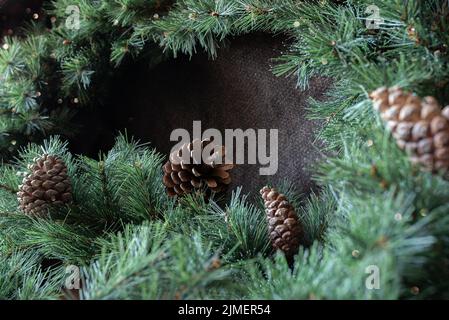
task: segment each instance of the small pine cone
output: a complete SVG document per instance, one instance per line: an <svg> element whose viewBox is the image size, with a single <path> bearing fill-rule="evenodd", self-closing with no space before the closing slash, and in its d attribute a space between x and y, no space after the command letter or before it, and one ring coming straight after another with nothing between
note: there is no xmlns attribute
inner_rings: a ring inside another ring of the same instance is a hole
<svg viewBox="0 0 449 320"><path fill-rule="evenodd" d="M201 188L206 185L214 192L219 192L224 191L231 181L229 170L233 169L233 164L226 164L225 159L225 148L222 146L218 148L211 148L210 156L203 163L201 154L204 148L209 147L211 140L203 140L201 141L196 139L192 142L183 144L180 149L171 153L169 159L163 167L164 176L163 181L169 196L181 196L192 192L193 190Z"/></svg>
<svg viewBox="0 0 449 320"><path fill-rule="evenodd" d="M19 186L19 192L17 193L20 209L28 215L35 216L42 216L46 214L50 206L66 204L72 202L72 189L70 180L67 174L67 168L63 160L55 156L45 154L40 158L36 160L34 164L29 165L30 172L23 180L22 185Z"/></svg>
<svg viewBox="0 0 449 320"><path fill-rule="evenodd" d="M293 207L288 201L284 195L279 193L276 189L265 186L260 192L262 196L266 210L266 214L268 225L268 229L269 235L272 245L276 250L280 250L284 252L287 258L292 258L298 251L303 232L303 228Z"/></svg>
<svg viewBox="0 0 449 320"><path fill-rule="evenodd" d="M387 127L391 132L396 141L398 146L408 154L412 163L420 165L424 169L433 172L449 170L449 105L442 110L441 107L435 98L431 97L420 98L397 87L388 88L382 87L374 91L370 94L375 110L379 112Z"/></svg>

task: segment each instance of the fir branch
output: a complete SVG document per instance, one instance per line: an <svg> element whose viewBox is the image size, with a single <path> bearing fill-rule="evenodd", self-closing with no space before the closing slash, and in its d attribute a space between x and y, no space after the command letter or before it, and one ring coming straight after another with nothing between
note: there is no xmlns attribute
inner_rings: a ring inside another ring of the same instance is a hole
<svg viewBox="0 0 449 320"><path fill-rule="evenodd" d="M0 189L6 190L8 192L15 195L18 191L18 189L13 188L7 185L1 184L0 185Z"/></svg>
<svg viewBox="0 0 449 320"><path fill-rule="evenodd" d="M27 253L15 252L7 256L0 254L0 275L2 280L0 283L0 299L19 299L23 300L40 299L53 299L58 298L60 286L62 282L60 277L56 274L52 272L43 272L39 267L39 263L41 258L38 254L32 253Z"/></svg>
<svg viewBox="0 0 449 320"><path fill-rule="evenodd" d="M341 5L325 1L222 0L216 1L182 0L171 7L168 0L159 7L157 1L125 0L98 3L82 0L57 0L50 5L50 12L63 22L67 5L78 5L83 13L80 30L67 30L62 23L44 35L40 26L30 27L28 39L6 39L6 46L0 51L0 106L1 147L8 150L38 133L42 135L55 127L55 118L45 110L58 104L48 97L47 83L62 83L55 90L56 96L75 97L87 104L104 78L127 57L161 60L157 46L174 56L181 53L191 55L202 49L214 58L228 37L256 31L287 33L293 40L291 51L280 58L274 72L279 75L297 74L299 86L306 87L312 77L318 75L332 77L336 84L326 101L311 101L312 118L327 121L320 135L332 153L319 167L315 178L324 191L298 203L300 217L305 227L309 249L301 249L291 269L282 256L253 258L259 253L268 253L263 213L237 192L224 209L213 201L206 203L199 194L175 203L163 195L160 167L162 158L153 150L121 137L102 162L79 156L75 162L62 141L53 138L41 148L35 144L22 151L14 168L2 168L2 185L11 188L19 183L15 170L22 170L43 152L59 154L66 161L73 183L74 203L44 218L33 219L17 212L17 201L11 192L1 186L0 252L9 254L0 263L1 279L11 279L11 285L0 283L0 296L7 298L20 298L20 288L25 288L26 297L50 298L56 291L57 279L38 270L39 259L51 257L83 264L86 283L84 298L281 298L386 299L411 298L410 287L419 285L421 298L446 297L449 286L446 261L449 257L447 231L449 227L447 182L440 176L417 172L383 129L366 94L382 85L399 85L423 95L436 95L445 105L448 97L447 3L442 1L378 1L384 23L376 30L367 30L365 10L370 1L349 1ZM366 290L366 266L375 265L382 271L379 290ZM12 268L13 264L25 265L28 258L30 262L23 273ZM126 223L144 223L140 227Z"/></svg>

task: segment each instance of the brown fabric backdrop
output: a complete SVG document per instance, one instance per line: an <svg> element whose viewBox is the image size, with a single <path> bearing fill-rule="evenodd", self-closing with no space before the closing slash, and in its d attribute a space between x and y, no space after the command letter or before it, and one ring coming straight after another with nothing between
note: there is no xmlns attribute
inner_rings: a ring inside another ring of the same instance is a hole
<svg viewBox="0 0 449 320"><path fill-rule="evenodd" d="M76 151L84 153L99 149L108 150L117 131L127 129L128 134L137 137L143 142L150 142L161 152L167 155L174 143L169 140L170 132L176 128L184 128L191 132L193 120L202 120L202 129L215 128L222 130L229 128L279 129L279 169L275 176L259 176L259 165L241 165L233 170L233 187L242 185L245 192L257 192L267 181L276 184L287 179L295 183L299 190L306 193L312 186L310 179L310 165L316 163L321 154L319 143L315 142L315 134L320 124L306 119L307 98L311 97L322 98L331 83L328 79L314 78L310 85L310 89L304 91L297 89L295 76L290 78L275 77L270 70L272 63L271 59L279 56L284 47L283 40L267 35L251 35L234 39L226 48L220 49L218 59L212 61L202 54L195 55L191 60L184 57L162 63L154 69L150 70L143 65L136 65L130 68L116 81L117 85L112 94L111 100L113 104L95 114L88 114L83 121L89 123L88 128L74 143L79 146Z"/></svg>

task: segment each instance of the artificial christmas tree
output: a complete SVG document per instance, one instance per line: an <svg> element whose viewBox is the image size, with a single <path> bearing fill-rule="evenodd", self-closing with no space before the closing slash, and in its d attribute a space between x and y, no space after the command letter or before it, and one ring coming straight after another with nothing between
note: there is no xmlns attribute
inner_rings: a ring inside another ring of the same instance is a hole
<svg viewBox="0 0 449 320"><path fill-rule="evenodd" d="M67 168L63 160L55 156L45 154L29 166L30 173L23 178L22 184L19 188L19 192L17 193L20 209L29 215L36 216L42 216L46 214L51 206L56 206L72 202L72 189L70 180L67 174Z"/></svg>

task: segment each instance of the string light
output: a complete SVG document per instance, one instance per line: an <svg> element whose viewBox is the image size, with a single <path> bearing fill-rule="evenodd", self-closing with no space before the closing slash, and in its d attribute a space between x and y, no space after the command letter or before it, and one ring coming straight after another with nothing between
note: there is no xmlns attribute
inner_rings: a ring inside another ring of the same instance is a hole
<svg viewBox="0 0 449 320"><path fill-rule="evenodd" d="M413 286L410 290L410 292L414 295L418 295L420 291L419 287L415 286Z"/></svg>

